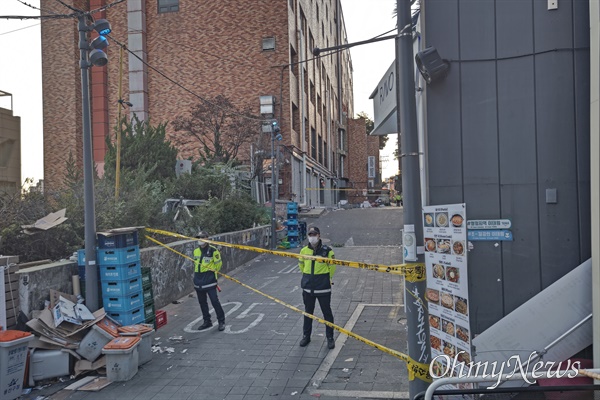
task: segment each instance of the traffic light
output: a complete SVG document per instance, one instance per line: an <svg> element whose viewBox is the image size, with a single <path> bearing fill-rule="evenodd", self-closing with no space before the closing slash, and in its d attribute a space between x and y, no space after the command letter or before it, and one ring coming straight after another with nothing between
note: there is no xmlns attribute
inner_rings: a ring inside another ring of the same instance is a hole
<svg viewBox="0 0 600 400"><path fill-rule="evenodd" d="M276 140L280 141L282 140L282 136L280 132L280 128L277 120L273 120L272 123L272 133L274 136Z"/></svg>

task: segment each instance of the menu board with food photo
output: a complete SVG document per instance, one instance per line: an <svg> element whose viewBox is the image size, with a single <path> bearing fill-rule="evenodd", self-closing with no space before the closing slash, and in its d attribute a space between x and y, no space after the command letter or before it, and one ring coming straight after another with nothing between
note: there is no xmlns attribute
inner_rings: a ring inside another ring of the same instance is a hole
<svg viewBox="0 0 600 400"><path fill-rule="evenodd" d="M423 222L425 261L427 273L427 288L425 296L428 303L432 358L441 355L457 358L457 363L471 361L471 343L469 313L468 278L467 269L467 242L466 209L465 203L452 205L429 206L423 208Z"/></svg>

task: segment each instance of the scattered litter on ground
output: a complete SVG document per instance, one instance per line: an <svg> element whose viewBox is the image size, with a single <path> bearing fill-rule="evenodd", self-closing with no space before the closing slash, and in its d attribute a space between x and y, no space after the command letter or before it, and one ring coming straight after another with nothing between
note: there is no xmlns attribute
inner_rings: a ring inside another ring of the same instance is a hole
<svg viewBox="0 0 600 400"><path fill-rule="evenodd" d="M345 368L341 371L346 372L350 371L349 370L348 368Z"/></svg>
<svg viewBox="0 0 600 400"><path fill-rule="evenodd" d="M182 353L186 353L188 349L185 349L180 352Z"/></svg>
<svg viewBox="0 0 600 400"><path fill-rule="evenodd" d="M299 392L295 391L290 394L293 396L297 394Z"/></svg>
<svg viewBox="0 0 600 400"><path fill-rule="evenodd" d="M173 304L181 304L184 302L180 300L176 300L171 303Z"/></svg>
<svg viewBox="0 0 600 400"><path fill-rule="evenodd" d="M154 354L155 353L157 352L162 354L163 352L162 348L161 347L157 345L153 345L151 348L151 350Z"/></svg>
<svg viewBox="0 0 600 400"><path fill-rule="evenodd" d="M278 335L286 335L286 333L276 332L278 331L272 330L270 331L273 332Z"/></svg>
<svg viewBox="0 0 600 400"><path fill-rule="evenodd" d="M350 362L354 360L353 358L349 358L344 361L346 362Z"/></svg>
<svg viewBox="0 0 600 400"><path fill-rule="evenodd" d="M165 348L165 351L168 353L174 353L174 351L175 351L173 347L169 347Z"/></svg>
<svg viewBox="0 0 600 400"><path fill-rule="evenodd" d="M179 341L183 340L183 337L181 336L173 336L168 338L170 339L168 340L175 341Z"/></svg>
<svg viewBox="0 0 600 400"><path fill-rule="evenodd" d="M173 365L172 365L168 367L167 370L168 371L172 369L173 367Z"/></svg>

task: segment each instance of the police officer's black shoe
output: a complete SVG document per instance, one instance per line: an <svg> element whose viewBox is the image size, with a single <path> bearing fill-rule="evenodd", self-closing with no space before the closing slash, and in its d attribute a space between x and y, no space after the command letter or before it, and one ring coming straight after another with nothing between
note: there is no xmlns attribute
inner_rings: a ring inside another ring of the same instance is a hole
<svg viewBox="0 0 600 400"><path fill-rule="evenodd" d="M219 322L218 325L218 331L223 331L225 330L225 326L224 322Z"/></svg>
<svg viewBox="0 0 600 400"><path fill-rule="evenodd" d="M310 336L303 336L299 344L300 347L304 347L308 345L310 342L311 341Z"/></svg>
<svg viewBox="0 0 600 400"><path fill-rule="evenodd" d="M213 326L212 323L213 322L209 322L205 321L202 325L200 325L197 329L201 331L201 330L205 330Z"/></svg>
<svg viewBox="0 0 600 400"><path fill-rule="evenodd" d="M329 349L334 349L335 347L335 342L333 338L327 338L327 344Z"/></svg>

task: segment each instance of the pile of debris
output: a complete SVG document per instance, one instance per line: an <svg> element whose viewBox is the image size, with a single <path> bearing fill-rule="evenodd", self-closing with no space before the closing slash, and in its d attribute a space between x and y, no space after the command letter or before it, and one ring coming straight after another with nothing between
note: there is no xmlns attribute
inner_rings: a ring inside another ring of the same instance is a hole
<svg viewBox="0 0 600 400"><path fill-rule="evenodd" d="M128 368L122 375L97 378L97 375L107 375L106 369L108 353L104 347L129 335L140 337L140 332L154 332L153 327L140 324L141 329L131 329L132 326L124 327L107 316L103 308L92 313L77 297L50 289L50 298L48 307L41 311L34 312L35 317L25 323L36 337L28 343L30 350L28 385L33 387L42 382L58 378L63 381L65 376L72 379L93 373L96 377L88 377L80 381L82 385L71 387L78 390L99 390L116 380L128 380L137 373L138 364L129 363L118 360ZM133 348L137 346L140 339L134 338ZM151 355L149 338L147 352Z"/></svg>

